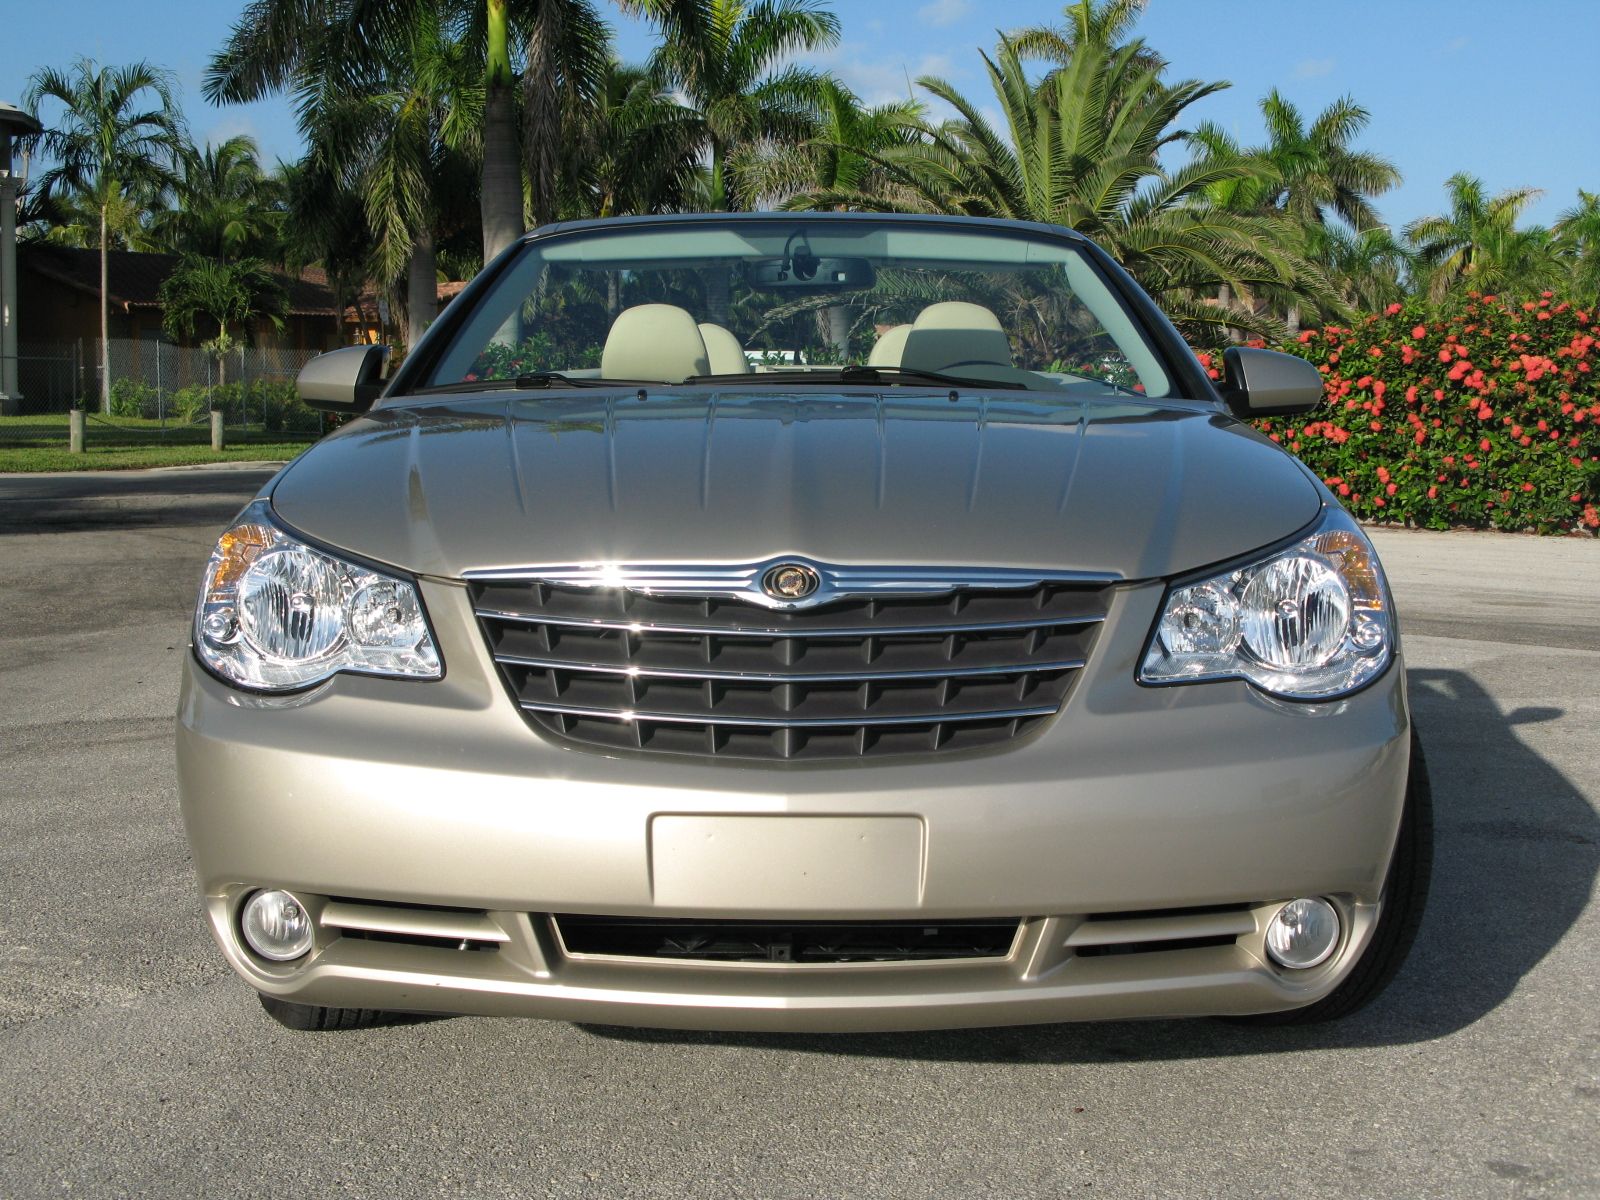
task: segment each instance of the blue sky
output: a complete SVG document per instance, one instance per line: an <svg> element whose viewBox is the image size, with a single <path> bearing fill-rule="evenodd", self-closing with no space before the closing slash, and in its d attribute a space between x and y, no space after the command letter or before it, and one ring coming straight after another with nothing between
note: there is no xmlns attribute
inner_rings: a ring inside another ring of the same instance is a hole
<svg viewBox="0 0 1600 1200"><path fill-rule="evenodd" d="M1363 145L1396 161L1405 183L1378 201L1385 218L1395 225L1443 208L1443 181L1458 169L1476 173L1494 190L1521 185L1545 189L1530 215L1546 223L1574 201L1576 188L1600 189L1600 102L1593 91L1600 40L1600 0L1152 0L1138 31L1172 63L1171 77L1232 81L1233 87L1190 110L1253 142L1261 133L1257 101L1274 85L1308 114L1348 92L1373 114ZM290 106L282 100L221 110L205 105L198 88L207 58L222 42L241 5L223 0L169 0L135 9L120 0L73 0L51 6L8 0L0 20L8 50L0 61L0 100L17 101L38 64L65 65L80 54L118 63L144 56L175 71L193 134L203 141L245 131L258 138L270 157L294 157L298 146ZM905 96L909 81L923 74L941 74L974 98L988 97L978 48L992 46L997 29L1060 19L1059 0L834 0L843 24L843 42L820 59L867 100ZM649 46L649 30L603 3L625 58L641 58Z"/></svg>

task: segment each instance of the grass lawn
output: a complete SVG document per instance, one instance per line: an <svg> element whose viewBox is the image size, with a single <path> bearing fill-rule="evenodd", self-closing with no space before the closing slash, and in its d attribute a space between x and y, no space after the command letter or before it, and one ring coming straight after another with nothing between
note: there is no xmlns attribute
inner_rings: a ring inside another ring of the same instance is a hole
<svg viewBox="0 0 1600 1200"><path fill-rule="evenodd" d="M211 451L209 424L182 425L135 418L104 418L97 414L88 415L85 453L73 454L68 449L68 413L20 417L0 417L0 472L32 472L130 469L237 461L286 460L294 457L314 441L315 434L264 430L261 426L229 427L226 432L227 448L219 453Z"/></svg>
<svg viewBox="0 0 1600 1200"><path fill-rule="evenodd" d="M263 442L229 447L217 454L207 445L132 446L88 446L83 454L74 454L59 446L0 447L0 472L40 472L117 470L241 461L287 461L308 447L306 442L284 443Z"/></svg>

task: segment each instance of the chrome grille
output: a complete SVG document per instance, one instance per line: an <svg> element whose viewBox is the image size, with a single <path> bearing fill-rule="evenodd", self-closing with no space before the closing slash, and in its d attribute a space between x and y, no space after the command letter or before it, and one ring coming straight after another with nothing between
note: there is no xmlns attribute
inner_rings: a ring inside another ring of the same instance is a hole
<svg viewBox="0 0 1600 1200"><path fill-rule="evenodd" d="M958 750L1002 743L1034 728L1058 711L1089 654L1108 599L1108 581L985 572L982 586L949 586L934 595L846 594L814 606L779 609L735 595L664 595L623 586L498 577L473 581L473 601L488 644L514 700L534 727L570 741L607 748L760 759L826 758Z"/></svg>

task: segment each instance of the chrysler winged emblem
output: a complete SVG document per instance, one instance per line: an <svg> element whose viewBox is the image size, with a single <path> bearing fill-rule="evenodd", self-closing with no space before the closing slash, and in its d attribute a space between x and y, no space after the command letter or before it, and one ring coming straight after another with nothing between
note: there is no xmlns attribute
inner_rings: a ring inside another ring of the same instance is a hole
<svg viewBox="0 0 1600 1200"><path fill-rule="evenodd" d="M767 596L779 601L795 601L812 595L820 586L820 578L816 570L806 565L792 562L777 565L766 571L762 578L762 588Z"/></svg>

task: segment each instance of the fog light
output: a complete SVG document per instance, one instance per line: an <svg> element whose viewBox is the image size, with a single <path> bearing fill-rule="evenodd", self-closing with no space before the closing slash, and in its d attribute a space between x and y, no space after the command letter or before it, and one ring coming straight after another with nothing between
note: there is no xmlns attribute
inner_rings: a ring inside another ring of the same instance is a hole
<svg viewBox="0 0 1600 1200"><path fill-rule="evenodd" d="M1266 947L1269 957L1280 966L1293 969L1306 969L1317 966L1327 960L1337 946L1340 935L1340 921L1336 909L1325 900L1317 898L1300 898L1285 904L1271 919L1266 932Z"/></svg>
<svg viewBox="0 0 1600 1200"><path fill-rule="evenodd" d="M289 961L305 955L312 946L313 932L310 916L294 896L282 890L264 890L253 893L245 903L241 916L241 927L246 942L256 954L273 961Z"/></svg>

